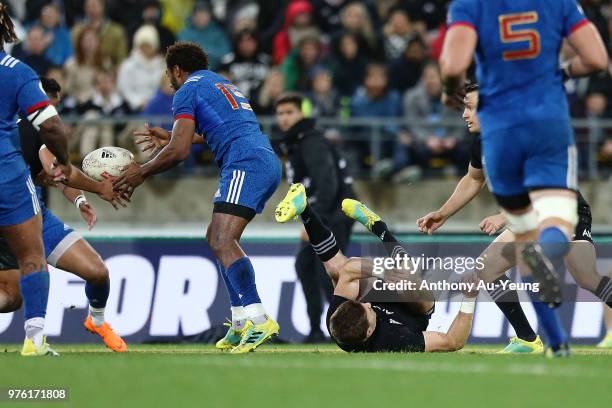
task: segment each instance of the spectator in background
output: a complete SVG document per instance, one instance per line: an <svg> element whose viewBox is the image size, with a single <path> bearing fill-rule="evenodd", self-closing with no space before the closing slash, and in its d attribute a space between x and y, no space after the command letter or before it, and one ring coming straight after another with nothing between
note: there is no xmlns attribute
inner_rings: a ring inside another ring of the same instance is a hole
<svg viewBox="0 0 612 408"><path fill-rule="evenodd" d="M73 54L73 50L72 43L69 31L62 22L59 6L54 2L47 4L42 8L39 21L39 24L51 39L50 43L46 50L45 56L54 65L63 65Z"/></svg>
<svg viewBox="0 0 612 408"><path fill-rule="evenodd" d="M440 121L457 121L457 114L446 108L441 102L442 84L438 67L435 63L431 61L424 68L421 79L415 88L406 92L403 102L404 116L410 127L409 131L412 137L419 145L418 159L423 170L429 170L433 168L445 168L449 164L454 167L455 174L462 174L469 163L469 152L467 146L459 140L464 131L459 122L456 126L440 125ZM415 124L424 120L427 124Z"/></svg>
<svg viewBox="0 0 612 408"><path fill-rule="evenodd" d="M366 56L370 59L379 59L384 57L384 53L381 38L374 25L366 7L362 2L349 2L340 12L342 27L339 31L334 34L332 38L332 46L335 46L335 44L344 33L351 33L355 35L358 40L360 49L364 51Z"/></svg>
<svg viewBox="0 0 612 408"><path fill-rule="evenodd" d="M67 61L65 67L67 79L65 89L66 93L72 98L74 98L73 105L80 105L91 99L93 92L93 84L97 70L108 69L112 65L109 57L104 57L101 52L99 38L95 29L91 27L86 27L80 31L75 44L75 55Z"/></svg>
<svg viewBox="0 0 612 408"><path fill-rule="evenodd" d="M275 114L275 109L274 104L277 98L281 96L285 90L285 77L280 69L275 68L270 70L261 87L256 98L252 99L251 102L254 110L257 115L270 116Z"/></svg>
<svg viewBox="0 0 612 408"><path fill-rule="evenodd" d="M274 36L273 43L273 60L275 65L281 64L293 49L306 37L318 37L319 33L312 20L312 7L309 1L303 0L293 0L288 6L286 11L283 29Z"/></svg>
<svg viewBox="0 0 612 408"><path fill-rule="evenodd" d="M179 33L184 28L185 24L192 12L194 0L160 0L160 2L164 11L161 23L168 28L174 33Z"/></svg>
<svg viewBox="0 0 612 408"><path fill-rule="evenodd" d="M79 112L86 120L97 119L103 117L124 116L132 113L128 103L122 98L116 87L116 80L114 72L109 70L97 71L95 78L95 89L90 100L78 108ZM115 135L121 131L125 126L123 125L101 124L103 125L86 125L82 131L80 138L80 153L82 157L99 147L106 146L114 146L117 144Z"/></svg>
<svg viewBox="0 0 612 408"><path fill-rule="evenodd" d="M143 6L141 18L138 24L133 25L130 31L132 39L137 29L144 25L150 25L155 27L158 34L161 54L165 54L167 48L175 42L176 38L172 31L161 24L162 12L161 6L159 0L146 0Z"/></svg>
<svg viewBox="0 0 612 408"><path fill-rule="evenodd" d="M305 94L306 100L312 106L308 116L323 117L337 117L341 106L339 93L333 87L332 74L330 70L323 66L316 66L311 71L311 91Z"/></svg>
<svg viewBox="0 0 612 408"><path fill-rule="evenodd" d="M324 33L334 33L338 31L342 28L341 16L341 10L351 3L355 2L357 0L312 0L312 3L315 14L315 19L318 26ZM379 24L377 18L378 14L374 4L378 4L382 0L375 0L374 2L370 0L361 0L360 2L366 7L371 18L376 20L372 22L375 27Z"/></svg>
<svg viewBox="0 0 612 408"><path fill-rule="evenodd" d="M45 33L43 28L39 26L33 26L28 30L26 41L18 44L12 49L12 56L20 60L28 65L39 75L44 75L53 64L46 56L46 51L53 38Z"/></svg>
<svg viewBox="0 0 612 408"><path fill-rule="evenodd" d="M334 80L334 86L342 96L352 96L361 84L365 74L365 70L368 62L366 57L360 48L356 35L346 32L341 35L338 39L333 50Z"/></svg>
<svg viewBox="0 0 612 408"><path fill-rule="evenodd" d="M400 94L396 91L389 89L388 73L384 64L378 63L372 63L367 66L366 72L362 87L359 87L353 96L351 102L351 116L356 117L380 118L391 117L393 118L401 116L401 99ZM356 146L359 152L362 166L369 167L375 164L375 161L391 155L391 151L392 143L385 142L381 143L381 157L373 157L370 148L369 134L364 133L364 128L357 128L356 133L361 135L362 142L357 142ZM395 140L399 130L398 126L391 124L382 126L383 136L391 136L390 140Z"/></svg>
<svg viewBox="0 0 612 408"><path fill-rule="evenodd" d="M99 38L100 48L100 52L103 59L107 59L112 63L113 67L117 67L126 58L128 53L126 33L122 26L107 19L105 12L105 0L86 0L84 5L85 19L81 22L75 25L72 30L72 36L73 44L77 44L80 36L81 32L87 28L91 28L95 30Z"/></svg>
<svg viewBox="0 0 612 408"><path fill-rule="evenodd" d="M406 10L399 8L395 8L390 13L384 28L384 46L385 56L387 60L392 60L401 56L411 38L415 35L411 20Z"/></svg>
<svg viewBox="0 0 612 408"><path fill-rule="evenodd" d="M223 58L219 71L229 77L230 79L246 97L250 99L254 96L266 77L269 71L270 59L269 55L264 54L259 51L259 42L256 31L250 30L245 30L240 32L235 36L234 43L234 52L227 55Z"/></svg>
<svg viewBox="0 0 612 408"><path fill-rule="evenodd" d="M179 40L184 41L191 41L202 47L208 55L209 65L211 70L217 70L222 58L231 51L231 47L226 35L223 30L217 23L213 21L210 6L206 1L198 1L194 4L192 17L187 22L185 27L178 35Z"/></svg>
<svg viewBox="0 0 612 408"><path fill-rule="evenodd" d="M164 59L159 53L159 39L156 28L150 25L144 25L138 29L134 35L134 47L129 58L123 61L119 69L118 76L118 88L123 98L129 103L131 110L137 112L142 110L148 101L152 98L159 86L159 82L166 68Z"/></svg>
<svg viewBox="0 0 612 408"><path fill-rule="evenodd" d="M421 36L416 36L410 40L401 56L391 61L389 65L391 88L397 90L402 93L416 85L421 77L427 56L427 47Z"/></svg>
<svg viewBox="0 0 612 408"><path fill-rule="evenodd" d="M310 80L310 70L316 65L325 63L321 57L321 45L318 37L304 37L283 63L282 68L285 80L285 90L305 92L309 90Z"/></svg>

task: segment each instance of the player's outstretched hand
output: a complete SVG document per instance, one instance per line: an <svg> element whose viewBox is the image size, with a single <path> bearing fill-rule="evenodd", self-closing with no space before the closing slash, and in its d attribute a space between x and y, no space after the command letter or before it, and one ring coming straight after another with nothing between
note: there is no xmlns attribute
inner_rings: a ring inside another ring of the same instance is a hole
<svg viewBox="0 0 612 408"><path fill-rule="evenodd" d="M86 200L79 205L79 210L82 217L88 226L89 230L93 229L97 221L97 215L95 209Z"/></svg>
<svg viewBox="0 0 612 408"><path fill-rule="evenodd" d="M494 234L501 229L506 225L506 217L502 214L497 214L484 218L479 225L479 228L484 232L489 235L493 235Z"/></svg>
<svg viewBox="0 0 612 408"><path fill-rule="evenodd" d="M106 174L101 174L104 179L101 183L102 188L98 194L100 198L108 202L117 210L118 210L120 206L125 208L130 201L129 196L123 191L115 191L113 184L113 182L116 178Z"/></svg>
<svg viewBox="0 0 612 408"><path fill-rule="evenodd" d="M425 233L431 235L444 224L447 218L440 211L436 211L430 213L423 217L418 219L416 223L418 228L420 232Z"/></svg>
<svg viewBox="0 0 612 408"><path fill-rule="evenodd" d="M168 131L160 127L150 127L149 124L145 123L144 130L138 130L133 133L136 138L135 144L140 145L141 152L145 152L149 151L152 153L160 149L169 143L171 135Z"/></svg>
<svg viewBox="0 0 612 408"><path fill-rule="evenodd" d="M464 105L463 99L465 95L463 95L460 93L448 94L445 92L443 92L441 98L442 103L446 106L451 109L458 110L462 109Z"/></svg>
<svg viewBox="0 0 612 408"><path fill-rule="evenodd" d="M117 177L113 182L113 187L115 191L122 192L129 198L133 193L134 189L144 182L144 178L140 164L133 162L124 168L121 176Z"/></svg>

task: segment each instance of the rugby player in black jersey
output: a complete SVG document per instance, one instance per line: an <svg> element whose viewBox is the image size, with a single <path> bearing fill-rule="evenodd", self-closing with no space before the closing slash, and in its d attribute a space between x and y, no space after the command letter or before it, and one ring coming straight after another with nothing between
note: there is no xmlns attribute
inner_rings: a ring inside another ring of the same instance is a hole
<svg viewBox="0 0 612 408"><path fill-rule="evenodd" d="M434 308L433 295L427 291L399 291L387 292L383 302L365 300L372 292L364 293L363 279L375 277L372 260L364 258L348 258L340 251L333 234L322 222L314 210L308 204L303 184L293 184L283 201L277 206L275 215L278 222L286 222L300 216L313 248L323 263L334 285L334 293L328 310L326 322L330 335L340 348L348 352L423 352L454 351L462 349L469 337L477 293L477 289L465 291L460 310L446 333L426 330ZM381 239L391 258L402 257L406 252L393 236L381 218L361 203L352 199L345 199L342 204L343 212L363 225ZM410 278L419 288L420 275L397 270L384 277L385 281L396 282ZM473 277L465 282L477 286Z"/></svg>
<svg viewBox="0 0 612 408"><path fill-rule="evenodd" d="M509 320L517 335L503 351L510 353L537 353L543 350L542 343L529 324L520 305L516 291L510 290L502 290L502 282L508 280L504 272L516 265L512 257L502 256L505 247L504 243L513 243L515 239L511 231L505 229L483 253L485 265L480 274L480 278L487 282L496 282L496 288L489 293L498 306ZM417 220L417 226L421 232L431 234L441 227L447 220L470 202L479 192L485 184L485 175L482 167L480 140L480 127L477 115L478 97L478 84L470 83L465 87L464 110L463 117L473 138L470 164L466 175L461 179L452 195L441 208ZM579 217L570 251L565 258L565 263L578 285L596 295L610 306L612 298L612 282L610 278L599 275L596 269L596 254L591 235L591 213L589 205L581 194L577 192ZM485 218L480 224L481 230L491 235L505 227L507 221L502 213ZM554 345L551 351L553 355L563 356L569 353L567 345L562 343ZM540 320L550 320L538 313ZM543 310L545 316L550 314ZM554 333L554 322L551 323Z"/></svg>

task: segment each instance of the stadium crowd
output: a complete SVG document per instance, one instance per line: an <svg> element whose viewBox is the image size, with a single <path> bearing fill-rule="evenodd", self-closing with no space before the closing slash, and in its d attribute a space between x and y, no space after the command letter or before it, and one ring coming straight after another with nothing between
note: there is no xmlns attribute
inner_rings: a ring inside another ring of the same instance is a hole
<svg viewBox="0 0 612 408"><path fill-rule="evenodd" d="M274 100L285 91L299 91L308 97L302 109L316 118L336 118L341 126L326 128L326 134L348 152L354 165L378 177L399 181L413 180L424 174L463 174L469 158L469 142L456 113L449 111L440 103L441 85L437 63L446 30L445 23L448 0L52 0L0 0L8 3L22 41L7 51L31 66L40 74L56 79L63 88L62 113L88 119L120 117L127 115L171 115L172 89L165 78L164 49L177 40L192 41L202 46L209 55L210 67L230 78L249 99L259 117L274 115ZM612 82L608 75L567 82L567 90L573 117L587 119L588 126L576 130L583 170L596 159L602 168L612 168L612 129L597 127L600 120L612 118ZM82 157L98 146L127 144L132 129L123 122L75 126L74 153ZM611 49L612 6L608 0L580 0L586 14L594 23ZM362 125L368 121L380 124L381 146L374 154L370 140L373 126ZM199 147L188 162L188 168L207 154ZM355 125L349 118L367 118ZM389 121L389 117L401 117L403 122Z"/></svg>

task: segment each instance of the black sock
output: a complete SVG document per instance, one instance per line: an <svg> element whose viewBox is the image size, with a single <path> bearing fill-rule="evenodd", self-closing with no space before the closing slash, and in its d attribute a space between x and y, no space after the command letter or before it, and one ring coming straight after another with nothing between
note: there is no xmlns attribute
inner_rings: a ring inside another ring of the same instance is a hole
<svg viewBox="0 0 612 408"><path fill-rule="evenodd" d="M322 262L326 262L335 256L340 250L337 244L334 234L322 222L314 210L313 210L307 205L301 215L302 220L310 241L311 246Z"/></svg>
<svg viewBox="0 0 612 408"><path fill-rule="evenodd" d="M506 290L503 289L502 282L508 281L510 280L505 275L492 282L495 284L495 289L489 291L489 294L506 317L514 329L518 338L530 342L535 340L537 336L530 325L523 311L519 300L517 291L508 289L506 285Z"/></svg>
<svg viewBox="0 0 612 408"><path fill-rule="evenodd" d="M612 279L608 277L602 277L602 278L596 289L595 294L597 296L603 301L610 307L612 307Z"/></svg>
<svg viewBox="0 0 612 408"><path fill-rule="evenodd" d="M373 224L372 228L372 232L382 241L383 245L392 259L399 255L401 257L408 256L407 252L399 242L389 230L385 222L381 221L378 221Z"/></svg>

